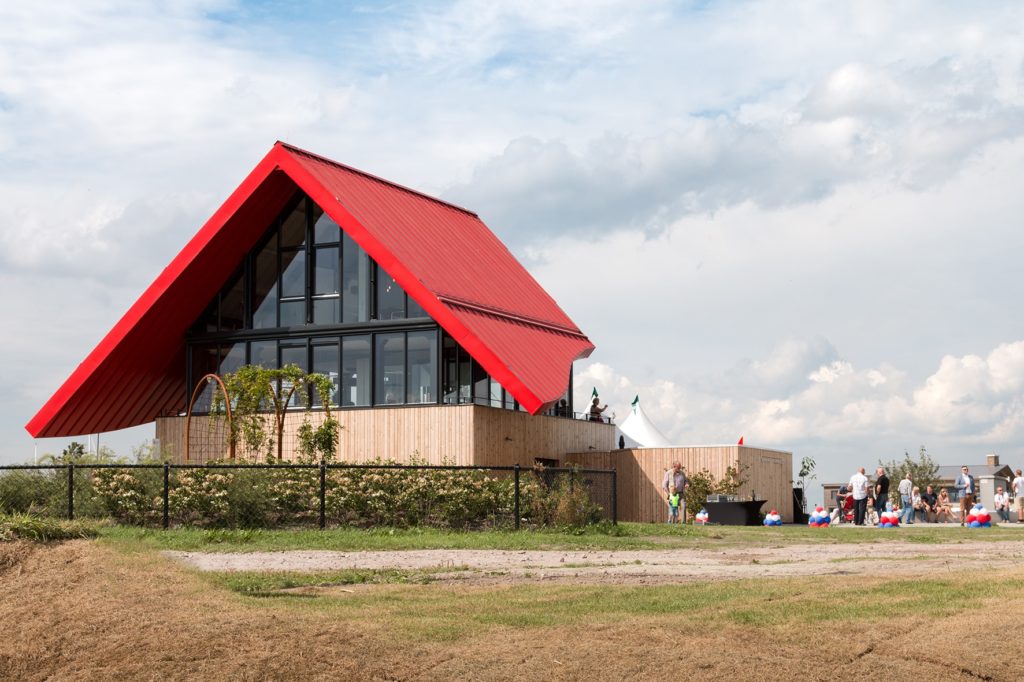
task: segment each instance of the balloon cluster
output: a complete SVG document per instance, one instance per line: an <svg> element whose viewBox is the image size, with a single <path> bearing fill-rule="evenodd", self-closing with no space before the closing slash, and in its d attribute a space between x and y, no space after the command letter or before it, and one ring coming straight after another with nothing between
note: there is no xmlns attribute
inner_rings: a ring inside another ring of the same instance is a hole
<svg viewBox="0 0 1024 682"><path fill-rule="evenodd" d="M708 522L708 513L705 508L701 508L701 510L695 515L694 522L697 525L706 525Z"/></svg>
<svg viewBox="0 0 1024 682"><path fill-rule="evenodd" d="M966 525L972 528L987 527L991 527L991 518L989 512L981 503L977 503L968 513L965 521Z"/></svg>
<svg viewBox="0 0 1024 682"><path fill-rule="evenodd" d="M812 527L829 527L831 519L829 513L820 506L818 506L810 513L809 518L808 525Z"/></svg>
<svg viewBox="0 0 1024 682"><path fill-rule="evenodd" d="M883 511L880 516L879 523L879 528L890 528L899 527L899 516L897 512L893 511Z"/></svg>
<svg viewBox="0 0 1024 682"><path fill-rule="evenodd" d="M782 526L782 521L781 517L775 509L772 509L766 516L763 522L763 526Z"/></svg>

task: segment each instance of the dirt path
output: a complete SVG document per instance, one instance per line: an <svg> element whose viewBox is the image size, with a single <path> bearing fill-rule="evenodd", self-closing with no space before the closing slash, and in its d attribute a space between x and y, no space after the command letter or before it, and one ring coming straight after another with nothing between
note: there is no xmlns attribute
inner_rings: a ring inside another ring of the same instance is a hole
<svg viewBox="0 0 1024 682"><path fill-rule="evenodd" d="M643 584L766 577L791 577L817 575L850 575L883 576L902 569L912 562L914 574L1008 568L1024 561L1024 541L995 543L982 541L932 545L898 542L877 544L797 545L775 548L686 549L618 551L545 551L439 550L344 552L322 551L294 551L238 553L206 553L164 552L166 556L203 571L291 571L312 572L353 569L428 571L433 580L481 584L494 584L528 581L558 581Z"/></svg>

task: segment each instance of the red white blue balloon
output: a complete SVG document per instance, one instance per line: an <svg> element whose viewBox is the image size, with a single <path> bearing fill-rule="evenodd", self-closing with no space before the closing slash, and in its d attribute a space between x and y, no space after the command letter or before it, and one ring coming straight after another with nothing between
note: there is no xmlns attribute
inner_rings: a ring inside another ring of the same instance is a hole
<svg viewBox="0 0 1024 682"><path fill-rule="evenodd" d="M708 513L706 509L702 508L695 516L694 523L698 525L706 525L708 522Z"/></svg>
<svg viewBox="0 0 1024 682"><path fill-rule="evenodd" d="M827 510L820 506L817 506L809 515L808 525L811 527L828 527L830 524L831 518Z"/></svg>
<svg viewBox="0 0 1024 682"><path fill-rule="evenodd" d="M883 511L880 516L879 523L879 527L884 528L894 528L899 526L899 516L897 512L893 511Z"/></svg>
<svg viewBox="0 0 1024 682"><path fill-rule="evenodd" d="M772 526L781 526L782 522L781 515L773 508L766 516L762 524L767 527Z"/></svg>
<svg viewBox="0 0 1024 682"><path fill-rule="evenodd" d="M981 503L978 503L969 511L964 523L969 527L973 528L986 527L991 527L991 517L988 511Z"/></svg>

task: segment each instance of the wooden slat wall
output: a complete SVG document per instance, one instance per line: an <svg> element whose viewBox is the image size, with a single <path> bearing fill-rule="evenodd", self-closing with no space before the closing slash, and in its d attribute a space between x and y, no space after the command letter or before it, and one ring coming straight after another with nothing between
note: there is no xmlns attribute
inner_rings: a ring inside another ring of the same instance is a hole
<svg viewBox="0 0 1024 682"><path fill-rule="evenodd" d="M526 413L474 405L458 405L346 410L334 412L342 426L339 438L338 460L359 463L381 458L408 463L413 457L430 464L507 466L518 463L524 466L533 466L535 458L562 459L568 451L608 450L613 447L615 432L613 426L579 420L530 415ZM156 434L164 453L174 461L184 461L184 417L157 419ZM286 414L284 445L284 459L292 459L296 451L295 432L306 417L315 425L324 417L322 412L298 412ZM192 428L198 432L204 428L204 417L195 417ZM202 452L192 452L191 461L206 461Z"/></svg>
<svg viewBox="0 0 1024 682"><path fill-rule="evenodd" d="M590 468L614 468L617 472L618 518L623 521L662 522L666 521L667 511L661 490L665 471L676 461L680 461L687 472L707 470L716 478L722 478L727 467L739 464L748 465L742 474L747 482L740 488L739 495L749 496L753 490L759 498L767 499L763 511L775 508L786 521L792 521L793 508L791 488L792 454L786 452L741 446L696 446L679 448L651 448L616 450L605 452L577 452L566 455L566 462Z"/></svg>
<svg viewBox="0 0 1024 682"><path fill-rule="evenodd" d="M792 492L793 480L792 453L753 447L740 446L738 454L740 464L744 466L744 475L747 481L740 490L740 495L750 495L755 492L759 499L763 498L767 501L762 510L767 511L773 508L780 514L785 522L793 522L794 502Z"/></svg>
<svg viewBox="0 0 1024 682"><path fill-rule="evenodd" d="M576 451L607 451L614 447L615 429L613 425L547 416L532 416L526 413L485 407L476 407L474 417L474 464L489 466L506 466L518 463L522 466L534 466L536 457L563 461L566 453Z"/></svg>
<svg viewBox="0 0 1024 682"><path fill-rule="evenodd" d="M184 458L184 433L185 421L184 417L160 417L155 420L155 437L160 445L161 457L174 462L181 462Z"/></svg>

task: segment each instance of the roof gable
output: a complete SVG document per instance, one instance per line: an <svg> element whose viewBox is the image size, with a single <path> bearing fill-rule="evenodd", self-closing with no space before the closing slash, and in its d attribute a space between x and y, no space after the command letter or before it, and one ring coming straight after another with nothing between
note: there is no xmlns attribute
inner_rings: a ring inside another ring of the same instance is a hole
<svg viewBox="0 0 1024 682"><path fill-rule="evenodd" d="M278 142L25 427L35 437L62 436L113 430L145 423L179 407L184 391L184 333L296 190L303 190L369 254L440 325L531 413L539 412L563 395L572 361L589 355L594 346L477 216L469 211L285 144Z"/></svg>

